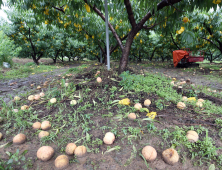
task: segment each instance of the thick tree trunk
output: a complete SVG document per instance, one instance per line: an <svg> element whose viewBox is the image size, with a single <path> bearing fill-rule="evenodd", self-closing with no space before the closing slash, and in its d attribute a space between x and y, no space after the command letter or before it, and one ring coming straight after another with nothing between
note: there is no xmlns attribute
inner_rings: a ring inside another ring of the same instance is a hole
<svg viewBox="0 0 222 170"><path fill-rule="evenodd" d="M122 51L122 58L121 56L119 67L118 74L120 74L124 71L125 71L127 66L128 60L129 55L132 43L133 43L133 39L135 35L133 35L132 31L127 38L125 46ZM135 32L134 34L136 34Z"/></svg>
<svg viewBox="0 0 222 170"><path fill-rule="evenodd" d="M32 55L33 60L36 65L39 65L38 59L36 59L36 55Z"/></svg>
<svg viewBox="0 0 222 170"><path fill-rule="evenodd" d="M60 51L58 50L56 53L56 55L54 59L53 60L55 64L57 61L58 56Z"/></svg>
<svg viewBox="0 0 222 170"><path fill-rule="evenodd" d="M56 58L53 58L53 61L55 65L56 63Z"/></svg>
<svg viewBox="0 0 222 170"><path fill-rule="evenodd" d="M156 24L155 24L150 27L144 26L147 20L155 14L155 10L153 9L146 14L140 21L138 24L136 22L131 5L130 0L124 0L124 2L128 16L129 21L132 27L132 29L130 32L128 37L127 38L125 48L120 38L117 34L114 28L111 24L112 23L108 23L109 29L112 31L113 35L116 39L122 51L122 58L121 56L119 67L118 74L120 74L124 71L125 71L127 66L130 49L133 41L134 36L142 29L144 28L148 30L149 30L156 26ZM158 11L162 9L167 6L172 6L177 3L183 0L162 0L161 2L157 4L156 11ZM87 4L105 21L105 17L101 11L97 8L95 4L94 5L90 5L87 0L82 0Z"/></svg>
<svg viewBox="0 0 222 170"><path fill-rule="evenodd" d="M39 65L39 61L40 59L43 55L43 53L39 53L41 54L37 57L37 53L33 53L35 54L31 53L33 54L31 55L35 64Z"/></svg>

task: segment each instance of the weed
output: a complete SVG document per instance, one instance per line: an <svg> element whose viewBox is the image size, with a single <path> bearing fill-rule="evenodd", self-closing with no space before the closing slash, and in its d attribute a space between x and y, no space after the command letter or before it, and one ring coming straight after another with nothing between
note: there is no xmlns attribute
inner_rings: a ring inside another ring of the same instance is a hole
<svg viewBox="0 0 222 170"><path fill-rule="evenodd" d="M4 161L0 159L0 169L9 170L15 169L12 167L20 166L18 165L25 164L21 167L26 170L27 170L27 169L32 167L32 165L30 161L31 160L26 160L25 155L28 151L28 150L23 151L20 155L19 153L19 149L17 149L17 150L14 154L10 152L7 151L6 153L9 157L8 161Z"/></svg>

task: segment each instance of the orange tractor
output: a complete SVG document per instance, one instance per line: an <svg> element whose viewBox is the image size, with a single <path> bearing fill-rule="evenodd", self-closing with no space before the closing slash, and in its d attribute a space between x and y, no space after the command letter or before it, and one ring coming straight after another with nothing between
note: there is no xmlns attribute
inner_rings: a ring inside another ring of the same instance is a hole
<svg viewBox="0 0 222 170"><path fill-rule="evenodd" d="M204 53L203 51L199 51L197 52L197 56L192 55L193 52L189 49L185 49L183 50L177 50L173 51L173 59L174 67L180 66L187 67L192 65L195 66L199 66L199 64L197 64L195 62L203 62L204 58ZM196 64L192 64L194 63L195 63Z"/></svg>

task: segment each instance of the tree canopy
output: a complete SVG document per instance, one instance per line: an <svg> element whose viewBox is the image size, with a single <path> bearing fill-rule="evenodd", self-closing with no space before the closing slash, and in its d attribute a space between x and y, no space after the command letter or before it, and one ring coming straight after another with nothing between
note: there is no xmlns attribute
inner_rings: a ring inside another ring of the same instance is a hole
<svg viewBox="0 0 222 170"><path fill-rule="evenodd" d="M191 48L198 47L203 47L203 43L210 42L211 45L220 50L221 46L218 40L221 34L219 29L214 34L214 39L210 34L222 25L219 16L220 11L215 11L222 6L221 0L161 0L157 1L149 0L144 1L128 0L118 0L108 1L110 45L110 54L115 58L120 58L119 73L126 69L129 55L134 56L149 53L152 55L154 50L160 54L168 54L171 50L187 47ZM103 57L103 61L106 62L105 26L105 22L104 0L79 0L63 1L53 0L39 1L35 0L29 1L11 0L9 6L15 8L25 16L17 17L18 22L13 23L15 28L26 31L26 38L22 45L33 49L32 50L36 48L36 53L40 56L43 51L48 55L55 56L59 49L63 50L64 55L72 55L69 51L73 50L65 48L72 46L73 38L86 43L80 48L76 47L75 51L84 52L86 56L95 56L99 61L99 54L102 50ZM38 41L35 48L27 45L29 31L30 29L30 38L33 34L33 41ZM151 29L161 36L156 40L149 37ZM37 38L39 33L38 28L42 30L40 38ZM196 31L197 26L205 29ZM59 40L53 40L54 34ZM53 52L49 50L53 45ZM198 35L200 40L196 41ZM152 48L150 44L156 45ZM26 22L23 26L21 22ZM32 17L26 16L27 15L32 15ZM148 43L149 47L145 47ZM212 11L210 15L209 10ZM211 20L213 23L209 23Z"/></svg>

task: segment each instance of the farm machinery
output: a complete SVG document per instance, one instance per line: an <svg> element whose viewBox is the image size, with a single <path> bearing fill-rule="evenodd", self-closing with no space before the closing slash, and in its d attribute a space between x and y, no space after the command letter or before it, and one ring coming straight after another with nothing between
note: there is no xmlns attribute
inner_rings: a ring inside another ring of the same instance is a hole
<svg viewBox="0 0 222 170"><path fill-rule="evenodd" d="M194 62L203 62L204 58L204 51L200 51L200 50L195 53L197 54L195 54L189 49L186 49L182 50L177 50L173 51L173 59L174 67L185 67L194 66L198 66L200 65Z"/></svg>

